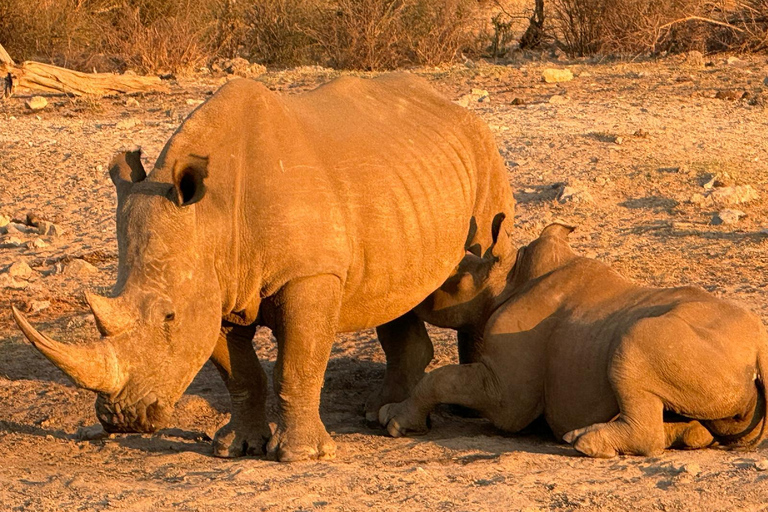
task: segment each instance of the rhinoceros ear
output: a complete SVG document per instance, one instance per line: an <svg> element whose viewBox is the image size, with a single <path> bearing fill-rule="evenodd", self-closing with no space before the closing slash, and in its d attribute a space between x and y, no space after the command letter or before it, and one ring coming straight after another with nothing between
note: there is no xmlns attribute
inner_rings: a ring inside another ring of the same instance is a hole
<svg viewBox="0 0 768 512"><path fill-rule="evenodd" d="M112 160L109 166L109 170L110 176L119 192L127 185L141 181L147 177L143 166L141 162L141 149L130 151L125 151L117 154Z"/></svg>
<svg viewBox="0 0 768 512"><path fill-rule="evenodd" d="M567 239L568 235L576 229L576 226L573 225L560 220L556 220L552 222L552 223L545 227L540 236L541 237L551 236L555 236L560 238Z"/></svg>
<svg viewBox="0 0 768 512"><path fill-rule="evenodd" d="M206 187L204 181L208 174L208 158L194 155L190 155L188 158L178 161L174 167L173 174L173 186L171 190L172 199L180 206L187 206L195 203L202 199L206 191Z"/></svg>
<svg viewBox="0 0 768 512"><path fill-rule="evenodd" d="M506 216L502 211L494 216L492 223L492 244L489 250L492 257L496 259L499 259L507 255L511 249L511 242L504 227L504 223Z"/></svg>

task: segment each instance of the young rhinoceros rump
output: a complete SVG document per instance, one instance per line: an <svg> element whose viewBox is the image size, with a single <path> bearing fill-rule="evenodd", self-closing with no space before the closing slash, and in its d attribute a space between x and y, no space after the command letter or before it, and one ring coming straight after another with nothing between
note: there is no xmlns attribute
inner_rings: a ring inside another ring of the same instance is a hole
<svg viewBox="0 0 768 512"><path fill-rule="evenodd" d="M432 357L432 346L423 323L412 310L449 277L468 249L481 253L490 246L493 217L512 216L514 206L506 171L489 129L474 114L451 103L414 75L394 74L368 80L345 76L308 93L284 97L251 80L232 80L192 114L166 144L151 173L146 176L137 151L118 156L109 169L117 190L118 274L112 298L88 296L102 339L76 345L59 343L34 330L17 310L14 316L28 338L79 385L97 391L96 414L107 431L154 431L166 424L178 399L207 359L212 358L224 377L232 399L232 419L214 438L214 453L222 457L261 452L268 439L267 451L281 460L333 457L336 448L319 417L319 399L334 333L379 326L378 335L388 358L384 386L366 405L374 420L381 405L406 398ZM271 327L279 345L274 378L280 411L277 431L271 436L265 412L267 378L251 345L258 324Z"/></svg>
<svg viewBox="0 0 768 512"><path fill-rule="evenodd" d="M443 366L426 375L404 402L382 406L379 419L393 437L427 431L427 414L440 402L474 408L500 428L514 432L523 429L542 414L557 437L569 442L580 452L595 457L612 457L619 453L644 455L657 454L667 447L701 448L715 441L728 445L757 445L764 435L768 370L768 342L762 322L752 313L693 287L660 289L634 285L599 261L576 256L567 243L568 225L554 224L547 227L536 241L518 251L513 270L503 277L494 268L510 268L504 257L484 259L467 254L458 271L433 297L440 297L440 305L459 316L464 308L476 309L486 302L493 303L482 341L477 345L473 364ZM678 421L664 423L664 413L674 413ZM496 291L477 301L490 286Z"/></svg>

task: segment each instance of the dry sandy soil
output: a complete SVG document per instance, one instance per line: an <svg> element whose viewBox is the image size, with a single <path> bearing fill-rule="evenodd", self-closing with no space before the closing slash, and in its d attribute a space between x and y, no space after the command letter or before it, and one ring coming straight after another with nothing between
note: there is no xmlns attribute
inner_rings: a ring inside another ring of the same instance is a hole
<svg viewBox="0 0 768 512"><path fill-rule="evenodd" d="M50 106L37 114L25 111L23 94L0 105L0 213L21 219L31 210L65 228L63 235L9 234L0 241L0 510L354 510L370 508L389 510L623 510L627 509L756 510L768 508L768 471L759 471L757 463L768 458L768 443L759 451L743 453L712 449L693 452L669 451L656 458L626 457L598 461L582 457L547 434L506 435L479 419L463 419L442 410L433 415L433 431L425 437L395 440L364 424L362 402L383 375L383 354L371 331L338 336L327 374L321 414L340 449L335 461L281 464L256 458L224 460L211 457L210 437L228 418L228 396L213 367L206 365L179 404L174 427L153 435L121 435L98 441L78 441L78 428L94 424L93 394L77 389L23 339L9 315L10 302L30 309L47 300L51 306L29 316L33 323L67 342L97 333L82 296L85 289L107 292L116 274L115 195L105 166L116 149L137 145L144 148L149 169L163 144L185 116L227 78L198 76L171 83L171 94L139 96L127 106L125 99L75 100L50 96ZM559 217L579 224L572 243L584 254L601 259L638 282L661 286L692 284L741 302L767 319L768 183L768 115L762 93L768 62L758 57L729 63L716 55L706 67L679 57L656 62L548 62L523 57L510 64L417 70L453 100L477 88L489 91L491 100L469 104L495 131L519 203L515 233L517 244L531 240L549 220ZM330 79L336 72L312 68L267 74L260 79L285 94L297 93ZM751 185L760 195L746 204L728 205L704 186L715 174L722 185ZM455 337L448 331L432 330L436 347L435 366L455 361ZM569 66L577 78L564 84L542 84L541 70L552 65ZM276 349L267 329L255 338L260 358L271 368ZM8 281L6 267L23 259L34 269L29 280ZM735 225L713 223L713 214L729 206L747 214ZM565 182L592 197L561 203L557 197Z"/></svg>

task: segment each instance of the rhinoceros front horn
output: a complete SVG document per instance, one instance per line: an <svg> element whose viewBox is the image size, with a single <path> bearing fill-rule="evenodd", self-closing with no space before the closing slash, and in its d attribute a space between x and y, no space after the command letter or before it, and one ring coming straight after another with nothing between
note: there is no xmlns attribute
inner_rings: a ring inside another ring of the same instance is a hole
<svg viewBox="0 0 768 512"><path fill-rule="evenodd" d="M109 341L103 340L83 345L65 344L54 340L36 330L16 307L12 306L13 317L19 327L32 344L52 362L69 376L78 386L98 392L109 394L118 392L122 386L121 372L114 348Z"/></svg>

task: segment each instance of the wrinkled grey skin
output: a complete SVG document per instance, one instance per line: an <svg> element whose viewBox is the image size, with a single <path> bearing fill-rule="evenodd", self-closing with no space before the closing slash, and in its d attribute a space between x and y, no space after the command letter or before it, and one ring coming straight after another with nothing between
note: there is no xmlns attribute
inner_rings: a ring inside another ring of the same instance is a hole
<svg viewBox="0 0 768 512"><path fill-rule="evenodd" d="M467 254L458 271L429 300L437 313L454 319L476 315L487 319L481 342L476 345L473 364L444 366L424 376L407 400L383 406L378 419L394 437L427 431L427 414L440 402L473 408L504 430L518 432L543 414L553 433L591 457L610 457L620 454L654 455L669 447L700 448L718 442L726 446L756 446L764 438L768 368L768 336L758 316L693 287L659 289L634 285L600 262L575 255L566 241L571 226L552 224L536 240L516 253L499 251L486 259Z"/></svg>
<svg viewBox="0 0 768 512"><path fill-rule="evenodd" d="M80 385L100 392L95 409L107 431L148 432L166 426L176 402L208 357L218 366L232 396L232 420L215 435L214 453L225 457L266 451L282 461L334 457L335 446L319 418L320 389L335 333L375 327L388 359L384 385L367 403L367 416L375 418L381 404L402 400L422 376L433 352L423 321L412 310L452 274L468 249L482 255L490 247L493 218L512 218L514 205L503 164L489 130L476 116L441 97L423 81L406 73L365 80L346 76L302 95L282 97L251 80L232 80L190 116L168 142L148 177L136 152L116 156L110 171L118 193L117 221L119 256L118 278L111 298L88 296L103 339L78 346L57 343L34 330L17 311L16 320L35 345ZM280 409L277 431L270 433L264 409L267 379L251 344L257 324L271 327L279 345L274 381Z"/></svg>

